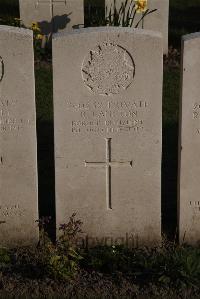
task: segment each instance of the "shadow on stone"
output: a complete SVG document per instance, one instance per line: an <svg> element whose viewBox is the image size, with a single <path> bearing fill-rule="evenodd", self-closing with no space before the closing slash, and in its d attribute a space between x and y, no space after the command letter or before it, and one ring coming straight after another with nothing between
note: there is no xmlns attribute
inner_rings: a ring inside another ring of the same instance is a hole
<svg viewBox="0 0 200 299"><path fill-rule="evenodd" d="M67 27L71 20L69 16L73 13L68 13L70 14L65 14L61 16L54 16L51 21L51 22L46 21L38 22L40 29L41 29L41 33L47 36L49 36L53 33L57 33L59 30L63 30L63 29L67 28Z"/></svg>
<svg viewBox="0 0 200 299"><path fill-rule="evenodd" d="M61 16L57 16L53 17L52 21L53 25L53 33L57 33L60 30L64 30L62 29L68 28L66 27L70 24L71 20L69 16L73 13L71 12L68 14L66 14Z"/></svg>

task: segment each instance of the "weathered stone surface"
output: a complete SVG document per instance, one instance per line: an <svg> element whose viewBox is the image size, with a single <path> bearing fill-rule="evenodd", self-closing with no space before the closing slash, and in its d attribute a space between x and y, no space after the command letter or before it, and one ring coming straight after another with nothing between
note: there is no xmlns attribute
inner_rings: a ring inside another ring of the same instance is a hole
<svg viewBox="0 0 200 299"><path fill-rule="evenodd" d="M42 33L47 35L53 32L56 32L64 30L67 31L71 30L73 27L77 29L83 27L84 21L84 9L83 0L19 0L20 4L20 17L23 23L26 27L30 27L33 22L38 22L42 30Z"/></svg>
<svg viewBox="0 0 200 299"><path fill-rule="evenodd" d="M33 42L32 31L18 28L4 26L0 26L0 224L0 242L1 246L5 246L24 245L34 243L38 241L38 228L35 222L38 218L37 188L36 145L36 127L35 104L34 75L33 50Z"/></svg>
<svg viewBox="0 0 200 299"><path fill-rule="evenodd" d="M180 162L179 169L180 173L179 198L179 224L180 242L184 241L193 244L200 244L200 199L199 201L200 187L199 179L200 175L200 161L199 159L200 145L200 86L199 81L200 75L200 33L183 36L183 45L182 49L183 53L182 78L182 106L180 120L180 148L179 152L180 156Z"/></svg>
<svg viewBox="0 0 200 299"><path fill-rule="evenodd" d="M161 198L160 194L161 158L161 127L162 95L162 39L159 33L116 27L104 27L78 30L71 34L57 34L53 40L54 96L55 130L56 202L57 225L67 221L74 211L83 222L83 231L90 246L99 243L104 244L113 242L126 243L130 246L155 243L160 239L161 231Z"/></svg>
<svg viewBox="0 0 200 299"><path fill-rule="evenodd" d="M153 9L157 9L157 11L150 14L145 17L143 22L140 22L140 24L137 28L142 28L150 30L157 31L161 32L163 36L163 41L164 53L167 54L168 52L168 33L169 11L169 0L148 0L148 9L153 10ZM126 0L105 0L106 11L108 16L110 10L114 9L114 2L118 12L123 2L124 4ZM140 19L141 19L142 15L141 13L137 13L133 24L134 28L135 26Z"/></svg>

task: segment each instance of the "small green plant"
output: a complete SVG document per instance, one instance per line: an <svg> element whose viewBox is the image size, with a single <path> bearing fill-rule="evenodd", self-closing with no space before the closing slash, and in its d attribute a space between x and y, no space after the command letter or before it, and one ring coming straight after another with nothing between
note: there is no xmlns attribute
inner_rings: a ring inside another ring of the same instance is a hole
<svg viewBox="0 0 200 299"><path fill-rule="evenodd" d="M3 269L8 267L9 265L10 267L11 262L11 258L9 252L6 248L0 248L0 272Z"/></svg>
<svg viewBox="0 0 200 299"><path fill-rule="evenodd" d="M60 234L59 238L55 244L49 239L48 235L45 230L46 220L47 219L43 219L38 221L40 229L40 241L38 247L39 252L40 256L40 262L47 271L48 274L56 279L63 279L65 280L73 278L76 274L79 268L79 262L82 258L79 253L75 241L78 234L81 233L81 221L75 219L75 213L70 218L68 223L60 225Z"/></svg>
<svg viewBox="0 0 200 299"><path fill-rule="evenodd" d="M31 28L30 28L33 32L34 51L35 55L35 59L36 61L41 60L44 58L47 53L47 46L46 35L45 37L42 33L41 35L41 30L37 22L33 22Z"/></svg>
<svg viewBox="0 0 200 299"><path fill-rule="evenodd" d="M1 273L2 269L7 268L9 265L10 267L11 261L11 259L9 251L6 248L0 247L0 271ZM6 222L4 221L0 221L0 224L4 224Z"/></svg>
<svg viewBox="0 0 200 299"><path fill-rule="evenodd" d="M147 0L125 0L125 2L122 2L121 7L118 9L116 5L116 0L114 0L113 8L112 5L109 11L108 10L107 6L106 9L106 21L105 21L107 25L112 26L133 27L138 28L138 27L142 22L142 29L144 25L144 20L147 16L148 15L153 13L158 9L155 9L151 10L147 8ZM140 13L139 21L137 17L137 21L136 19L136 15Z"/></svg>
<svg viewBox="0 0 200 299"><path fill-rule="evenodd" d="M21 20L18 18L14 18L11 16L5 16L1 18L0 19L0 24L3 25L18 27L22 27L21 24Z"/></svg>

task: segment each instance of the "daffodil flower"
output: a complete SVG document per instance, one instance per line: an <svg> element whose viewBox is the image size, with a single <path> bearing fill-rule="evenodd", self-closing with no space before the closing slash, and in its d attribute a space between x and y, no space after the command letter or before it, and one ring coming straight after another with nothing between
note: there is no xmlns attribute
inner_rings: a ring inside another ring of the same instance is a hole
<svg viewBox="0 0 200 299"><path fill-rule="evenodd" d="M42 34L38 34L36 37L37 40L42 40L43 39L43 35Z"/></svg>
<svg viewBox="0 0 200 299"><path fill-rule="evenodd" d="M40 30L39 26L37 22L32 22L32 27L31 25L32 30L34 30L37 31L35 30L39 31L40 31Z"/></svg>
<svg viewBox="0 0 200 299"><path fill-rule="evenodd" d="M147 0L135 0L135 9L137 13L141 13L146 11L147 9Z"/></svg>

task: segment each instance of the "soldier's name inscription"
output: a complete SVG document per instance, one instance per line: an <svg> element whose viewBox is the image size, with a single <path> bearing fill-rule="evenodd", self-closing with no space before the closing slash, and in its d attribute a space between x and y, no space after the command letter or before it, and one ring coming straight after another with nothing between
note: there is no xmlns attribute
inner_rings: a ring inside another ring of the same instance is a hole
<svg viewBox="0 0 200 299"><path fill-rule="evenodd" d="M68 101L66 103L66 108L70 115L74 119L71 119L71 129L72 133L109 133L132 132L138 132L144 129L144 116L143 112L147 112L148 106L148 102L141 100L136 100L128 101L125 100L121 101L103 101L85 102L81 103Z"/></svg>

